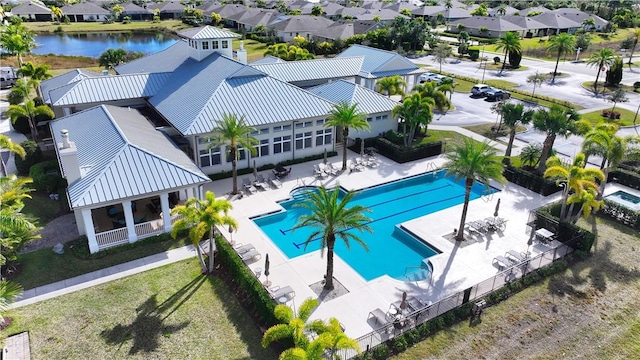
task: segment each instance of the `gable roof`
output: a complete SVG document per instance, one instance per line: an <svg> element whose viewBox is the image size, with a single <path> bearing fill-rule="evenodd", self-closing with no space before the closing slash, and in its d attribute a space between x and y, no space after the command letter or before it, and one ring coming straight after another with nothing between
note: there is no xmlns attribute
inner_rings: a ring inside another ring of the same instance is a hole
<svg viewBox="0 0 640 360"><path fill-rule="evenodd" d="M502 32L509 31L520 31L524 29L524 28L511 22L506 20L506 17L475 16L467 18L461 19L451 22L450 25L452 28L457 26L459 24L465 25L465 27L473 29L478 29L482 27L486 27L490 31Z"/></svg>
<svg viewBox="0 0 640 360"><path fill-rule="evenodd" d="M532 17L533 19L542 23L546 25L550 28L559 29L578 28L582 26L581 23L574 21L563 16L557 13L549 12L541 14Z"/></svg>
<svg viewBox="0 0 640 360"><path fill-rule="evenodd" d="M408 18L407 16L403 15L398 12L388 9L385 8L381 9L371 9L364 13L357 15L357 19L362 20L374 20L377 16L382 20L392 20L398 17Z"/></svg>
<svg viewBox="0 0 640 360"><path fill-rule="evenodd" d="M181 64L190 58L189 53L189 47L186 40L182 40L160 51L150 55L142 57L121 65L114 67L115 71L119 74L143 73L162 72L170 72L176 69Z"/></svg>
<svg viewBox="0 0 640 360"><path fill-rule="evenodd" d="M241 35L235 33L230 31L215 27L207 25L199 27L193 28L179 32L178 35L181 37L189 39L226 39L241 38Z"/></svg>
<svg viewBox="0 0 640 360"><path fill-rule="evenodd" d="M335 57L351 57L364 56L363 64L359 76L367 78L374 78L382 76L389 76L394 75L407 74L419 69L419 67L406 58L394 52L373 48L361 45L353 45Z"/></svg>
<svg viewBox="0 0 640 360"><path fill-rule="evenodd" d="M392 111L399 103L383 95L359 85L345 80L340 80L310 88L309 91L334 103L346 102L350 105L357 104L357 109L367 114L371 114Z"/></svg>
<svg viewBox="0 0 640 360"><path fill-rule="evenodd" d="M178 13L183 12L186 6L178 1L164 1L162 2L152 2L148 3L147 8L150 9L160 9L160 13Z"/></svg>
<svg viewBox="0 0 640 360"><path fill-rule="evenodd" d="M288 19L275 23L269 26L277 31L286 32L313 32L327 27L334 23L332 20L322 17L302 15L298 16L292 16Z"/></svg>
<svg viewBox="0 0 640 360"><path fill-rule="evenodd" d="M72 83L76 82L82 79L101 76L100 74L80 69L75 69L52 78L45 80L40 83L41 92L43 97L43 102L50 104L49 92L53 89Z"/></svg>
<svg viewBox="0 0 640 360"><path fill-rule="evenodd" d="M69 185L68 190L72 209L102 204L183 187L195 186L211 180L179 149L162 133L158 131L136 110L113 106L101 105L51 122L52 135L56 144L63 142L59 131L69 129L69 138L76 144L78 162L83 176Z"/></svg>
<svg viewBox="0 0 640 360"><path fill-rule="evenodd" d="M95 4L87 2L82 2L76 4L63 6L61 9L65 15L109 15L110 13L109 11Z"/></svg>
<svg viewBox="0 0 640 360"><path fill-rule="evenodd" d="M249 63L249 65L258 65L276 63L280 63L285 62L285 61L277 57L275 57L271 55L268 55L264 57L253 62Z"/></svg>
<svg viewBox="0 0 640 360"><path fill-rule="evenodd" d="M518 26L522 28L531 30L536 29L543 29L548 27L548 26L536 20L531 17L512 15L508 15L500 17L501 18Z"/></svg>
<svg viewBox="0 0 640 360"><path fill-rule="evenodd" d="M246 11L248 9L246 6L239 4L227 4L220 8L216 11L215 12L219 14L222 18L226 18L229 16Z"/></svg>
<svg viewBox="0 0 640 360"><path fill-rule="evenodd" d="M582 22L587 18L593 18L595 22L596 26L606 26L608 23L608 21L598 16L593 14L589 14L574 8L557 8L559 9L553 10L553 12L561 15L571 20L578 22L582 25Z"/></svg>
<svg viewBox="0 0 640 360"><path fill-rule="evenodd" d="M41 4L32 1L28 1L17 6L11 9L11 13L14 15L45 14L50 14L52 13L51 9Z"/></svg>
<svg viewBox="0 0 640 360"><path fill-rule="evenodd" d="M334 79L357 76L362 66L364 58L360 56L358 57L347 57L293 61L265 64L252 65L253 67L273 77L286 82L292 82L321 79Z"/></svg>
<svg viewBox="0 0 640 360"><path fill-rule="evenodd" d="M324 29L317 31L315 35L321 37L334 40L337 39L346 39L357 34L364 34L373 29L383 25L379 23L371 21L361 21L347 22L339 21Z"/></svg>

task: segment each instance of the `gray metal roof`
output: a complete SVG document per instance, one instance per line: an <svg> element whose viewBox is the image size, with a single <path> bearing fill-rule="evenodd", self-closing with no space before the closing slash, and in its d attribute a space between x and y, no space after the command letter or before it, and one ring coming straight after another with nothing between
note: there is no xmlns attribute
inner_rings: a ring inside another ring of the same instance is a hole
<svg viewBox="0 0 640 360"><path fill-rule="evenodd" d="M490 31L502 32L509 31L520 31L526 29L521 26L506 20L506 16L504 17L476 16L471 17L453 21L449 24L450 28L455 28L459 24L464 24L466 28L477 29L485 27Z"/></svg>
<svg viewBox="0 0 640 360"><path fill-rule="evenodd" d="M245 115L248 123L253 126L275 123L292 120L325 116L331 109L331 103L295 86L268 76L251 66L242 64L218 54L213 54L199 62L189 60L177 69L162 89L148 101L179 131L185 135L192 135L209 133L213 127L213 121L221 119L224 113L232 113L240 116Z"/></svg>
<svg viewBox="0 0 640 360"><path fill-rule="evenodd" d="M86 2L83 2L75 4L62 6L61 9L65 15L109 15L110 11L106 10L103 8L95 4Z"/></svg>
<svg viewBox="0 0 640 360"><path fill-rule="evenodd" d="M207 25L200 27L194 28L187 30L179 32L178 35L184 38L191 39L226 39L241 38L241 35L219 28Z"/></svg>
<svg viewBox="0 0 640 360"><path fill-rule="evenodd" d="M68 190L72 209L91 207L137 197L200 184L210 181L208 177L179 149L162 133L158 131L136 110L112 106L101 105L51 122L52 134L56 143L63 142L60 133L61 129L69 129L69 139L76 144L78 161L83 176L69 185Z"/></svg>
<svg viewBox="0 0 640 360"><path fill-rule="evenodd" d="M153 11L149 9L140 7L133 3L124 3L126 4L122 4L124 10L122 13L123 15L134 14L153 14Z"/></svg>
<svg viewBox="0 0 640 360"><path fill-rule="evenodd" d="M277 63L281 63L285 62L285 61L279 58L275 57L271 55L268 55L263 58L257 60L253 62L249 63L249 65L259 65Z"/></svg>
<svg viewBox="0 0 640 360"><path fill-rule="evenodd" d="M138 98L147 98L155 94L163 85L170 76L170 73L155 73L153 74L133 74L109 76L104 76L85 78L49 91L49 100L53 106L66 106L80 104L97 103Z"/></svg>
<svg viewBox="0 0 640 360"><path fill-rule="evenodd" d="M54 89L68 84L73 83L85 78L102 76L100 74L80 69L75 69L52 78L45 80L40 83L40 86L43 97L44 102L50 104L50 99L49 92Z"/></svg>
<svg viewBox="0 0 640 360"><path fill-rule="evenodd" d="M346 57L283 62L257 65L251 65L255 68L273 77L286 82L291 82L321 79L333 79L357 76L361 69L364 59L361 55L357 57Z"/></svg>
<svg viewBox="0 0 640 360"><path fill-rule="evenodd" d="M398 12L388 9L384 8L382 9L370 9L364 13L357 15L357 19L362 20L373 20L378 17L382 20L393 20L398 17L403 17L401 18L409 19L410 18Z"/></svg>
<svg viewBox="0 0 640 360"><path fill-rule="evenodd" d="M367 114L371 114L392 111L399 103L385 96L357 84L344 80L340 80L310 88L309 91L334 103L338 103L344 101L351 105L356 103L359 110Z"/></svg>
<svg viewBox="0 0 640 360"><path fill-rule="evenodd" d="M52 10L45 6L38 3L29 1L21 4L11 9L11 13L14 15L45 14L51 14Z"/></svg>
<svg viewBox="0 0 640 360"><path fill-rule="evenodd" d="M502 19L506 20L523 28L524 29L532 30L539 29L544 29L548 26L536 20L531 17L511 15L502 16Z"/></svg>
<svg viewBox="0 0 640 360"><path fill-rule="evenodd" d="M582 26L581 23L574 21L563 16L557 13L550 12L541 14L531 17L535 20L547 25L549 28L558 29L578 28Z"/></svg>
<svg viewBox="0 0 640 360"><path fill-rule="evenodd" d="M379 74L384 74L384 76L393 75L407 74L419 68L419 67L406 58L394 52L373 48L361 45L353 45L335 57L351 57L364 56L363 64L361 69L360 76L370 78L374 78L379 76Z"/></svg>
<svg viewBox="0 0 640 360"><path fill-rule="evenodd" d="M189 58L189 46L185 39L177 42L163 50L158 52L132 61L115 67L115 71L119 74L146 73L163 72L172 72Z"/></svg>
<svg viewBox="0 0 640 360"><path fill-rule="evenodd" d="M269 26L273 28L278 31L285 32L313 32L317 30L325 28L329 26L334 23L332 20L322 17L303 15L298 16L291 16L291 18L275 23Z"/></svg>
<svg viewBox="0 0 640 360"><path fill-rule="evenodd" d="M589 14L574 8L560 8L553 10L553 12L561 15L571 20L581 23L587 18L593 18L595 22L596 26L606 26L608 23L608 21L598 16L593 14Z"/></svg>

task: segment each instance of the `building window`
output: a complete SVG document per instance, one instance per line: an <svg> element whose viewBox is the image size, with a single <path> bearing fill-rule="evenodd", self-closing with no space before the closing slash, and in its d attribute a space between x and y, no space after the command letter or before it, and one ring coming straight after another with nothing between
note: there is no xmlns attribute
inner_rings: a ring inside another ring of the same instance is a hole
<svg viewBox="0 0 640 360"><path fill-rule="evenodd" d="M195 41L193 43L195 49L198 49L198 43L199 42Z"/></svg>
<svg viewBox="0 0 640 360"><path fill-rule="evenodd" d="M244 148L238 147L237 152L237 159L238 161L247 159L246 158L246 152ZM226 157L226 162L231 162L232 160L231 155L229 151L229 149L227 146Z"/></svg>
<svg viewBox="0 0 640 360"><path fill-rule="evenodd" d="M305 122L297 122L295 127L298 128L311 127L313 126L313 122L312 121L309 121Z"/></svg>
<svg viewBox="0 0 640 360"><path fill-rule="evenodd" d="M316 132L316 146L328 145L332 144L332 128L324 128L326 129L318 130Z"/></svg>
<svg viewBox="0 0 640 360"><path fill-rule="evenodd" d="M310 130L309 132L299 133L295 135L296 139L296 149L304 149L312 147L312 133Z"/></svg>
<svg viewBox="0 0 640 360"><path fill-rule="evenodd" d="M265 156L269 155L269 140L267 139L262 139L264 140L260 140L260 144L256 146L255 147L256 152L254 157L258 157Z"/></svg>
<svg viewBox="0 0 640 360"><path fill-rule="evenodd" d="M367 122L372 122L373 120L373 118L371 117L367 117L366 121L367 119Z"/></svg>
<svg viewBox="0 0 640 360"><path fill-rule="evenodd" d="M288 125L282 125L273 127L273 132L276 133L274 132L290 131L292 128L290 124Z"/></svg>
<svg viewBox="0 0 640 360"><path fill-rule="evenodd" d="M209 48L209 43L208 41L204 41L202 44L202 49L204 50L208 50Z"/></svg>
<svg viewBox="0 0 640 360"><path fill-rule="evenodd" d="M227 49L229 45L227 40L223 40L222 43L222 47L223 49Z"/></svg>
<svg viewBox="0 0 640 360"><path fill-rule="evenodd" d="M269 132L269 128L260 128L262 129L257 129L251 133L251 136L256 136L264 134L268 134Z"/></svg>
<svg viewBox="0 0 640 360"><path fill-rule="evenodd" d="M211 137L198 137L198 143L201 144L207 144L213 141L213 138Z"/></svg>
<svg viewBox="0 0 640 360"><path fill-rule="evenodd" d="M288 136L276 137L273 141L273 153L275 154L292 151L291 150L291 137L289 134Z"/></svg>
<svg viewBox="0 0 640 360"><path fill-rule="evenodd" d="M211 44L211 48L213 49L217 49L218 47L219 46L220 46L217 41L212 41Z"/></svg>
<svg viewBox="0 0 640 360"><path fill-rule="evenodd" d="M200 156L200 165L203 167L211 166L221 164L221 156L220 147L215 147L217 148L212 148L208 150L199 150Z"/></svg>
<svg viewBox="0 0 640 360"><path fill-rule="evenodd" d="M326 123L326 119L320 119L322 120L317 120L316 123L317 126L322 126Z"/></svg>

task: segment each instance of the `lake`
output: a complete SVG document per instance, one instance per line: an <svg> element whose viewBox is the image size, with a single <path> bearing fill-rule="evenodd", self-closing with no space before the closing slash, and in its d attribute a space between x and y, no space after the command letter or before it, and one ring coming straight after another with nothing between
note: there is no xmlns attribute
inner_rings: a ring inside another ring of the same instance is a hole
<svg viewBox="0 0 640 360"><path fill-rule="evenodd" d="M115 32L110 33L91 33L69 34L43 34L35 36L34 40L38 46L32 52L39 55L53 54L58 55L81 56L97 58L106 50L111 48L116 49L120 48L130 51L141 52L145 54L150 54L163 50L178 41L178 37L171 34L147 32Z"/></svg>

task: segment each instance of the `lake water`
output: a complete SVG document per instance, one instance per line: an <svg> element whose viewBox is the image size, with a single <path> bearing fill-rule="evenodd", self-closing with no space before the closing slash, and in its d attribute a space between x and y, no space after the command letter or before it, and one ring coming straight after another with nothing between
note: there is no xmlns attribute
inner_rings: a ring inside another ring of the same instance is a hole
<svg viewBox="0 0 640 360"><path fill-rule="evenodd" d="M150 54L163 50L178 41L177 37L172 34L144 32L121 32L117 33L93 33L71 34L47 34L37 35L34 40L38 46L32 52L39 55L53 54L58 55L82 56L98 58L105 50L112 48L115 49L121 48L129 51L141 52L145 54Z"/></svg>

